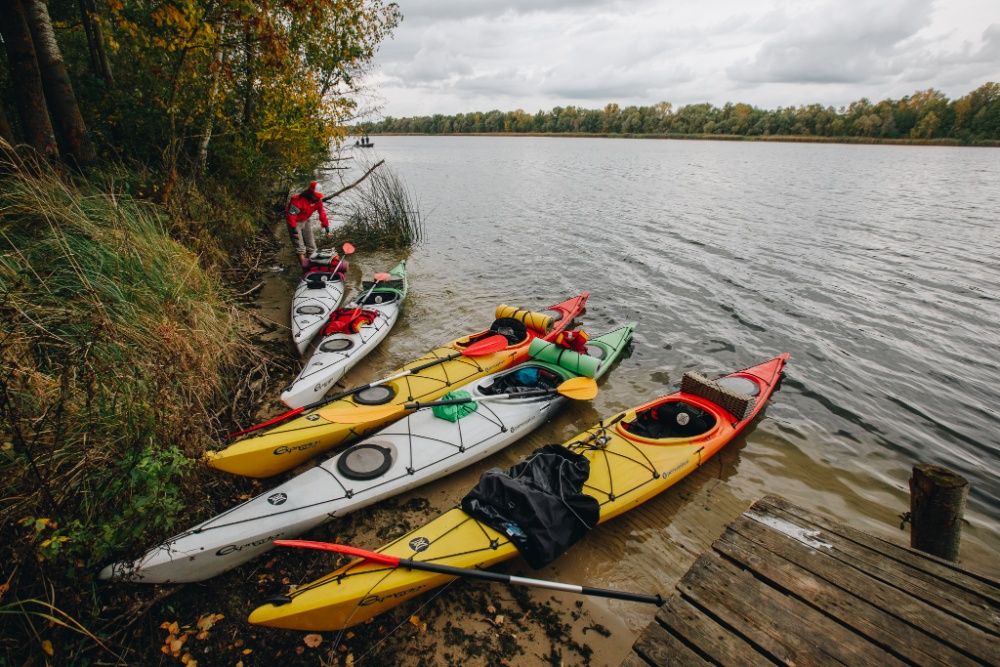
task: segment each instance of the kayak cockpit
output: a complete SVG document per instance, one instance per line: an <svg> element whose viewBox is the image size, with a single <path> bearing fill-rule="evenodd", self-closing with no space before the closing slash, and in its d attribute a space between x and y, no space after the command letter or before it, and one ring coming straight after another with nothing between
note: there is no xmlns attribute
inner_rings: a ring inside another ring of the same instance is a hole
<svg viewBox="0 0 1000 667"><path fill-rule="evenodd" d="M555 371L537 365L523 365L508 372L496 375L490 383L478 387L481 394L489 395L506 394L510 393L514 394L531 391L540 390L553 391L565 378Z"/></svg>
<svg viewBox="0 0 1000 667"><path fill-rule="evenodd" d="M688 401L671 398L645 410L637 412L634 420L622 423L622 428L630 434L643 438L653 439L682 438L693 438L707 433L715 427L717 420L715 415Z"/></svg>

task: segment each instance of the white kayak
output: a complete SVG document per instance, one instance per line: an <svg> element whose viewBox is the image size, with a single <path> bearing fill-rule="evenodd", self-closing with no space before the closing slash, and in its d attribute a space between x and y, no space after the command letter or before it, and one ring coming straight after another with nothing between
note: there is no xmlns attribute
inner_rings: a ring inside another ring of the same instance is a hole
<svg viewBox="0 0 1000 667"><path fill-rule="evenodd" d="M316 332L317 344L312 355L298 376L281 394L281 400L292 409L317 401L357 363L382 342L397 321L407 291L405 260L389 271L390 280L379 283L365 283L358 298L346 307L332 311L327 317L323 332Z"/></svg>
<svg viewBox="0 0 1000 667"><path fill-rule="evenodd" d="M440 408L420 409L287 482L162 543L133 563L116 563L103 569L99 577L146 583L196 582L215 576L271 549L273 540L293 538L321 524L449 474L497 452L544 423L568 400L551 391L547 395L482 401L474 409L453 421L437 414ZM498 394L550 390L567 380L584 374L597 378L604 374L628 347L634 325L629 324L587 342L587 355L580 355L540 340L532 343L533 360L467 384L461 389L477 398Z"/></svg>
<svg viewBox="0 0 1000 667"><path fill-rule="evenodd" d="M340 304L344 295L344 266L334 272L340 259L334 259L334 251L329 249L320 251L311 257L311 264L304 274L294 293L291 304L291 330L293 339L299 354L303 354L312 340L327 321L330 315Z"/></svg>

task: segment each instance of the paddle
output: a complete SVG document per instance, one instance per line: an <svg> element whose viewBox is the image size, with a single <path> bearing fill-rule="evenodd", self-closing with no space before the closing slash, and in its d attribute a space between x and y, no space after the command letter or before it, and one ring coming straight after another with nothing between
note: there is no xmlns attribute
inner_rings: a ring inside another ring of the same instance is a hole
<svg viewBox="0 0 1000 667"><path fill-rule="evenodd" d="M665 601L662 596L611 590L516 576L483 570L457 567L427 562L416 561L339 544L302 540L274 540L273 544L277 546L312 549L337 553L361 558L395 568L402 567L460 577L471 578L516 585L528 586L601 597L653 604L661 607Z"/></svg>
<svg viewBox="0 0 1000 667"><path fill-rule="evenodd" d="M370 421L380 421L411 410L443 405L454 405L475 402L481 402L514 398L526 398L558 394L576 400L590 400L597 394L597 383L591 378L581 376L566 380L554 389L539 389L516 393L497 394L477 397L449 399L426 402L412 402L399 405L366 406L327 410L322 413L323 418L333 422L348 424L364 423Z"/></svg>
<svg viewBox="0 0 1000 667"><path fill-rule="evenodd" d="M346 241L342 247L343 252L337 264L332 272L332 275L336 275L340 267L344 261L347 255L353 254L355 251L354 245Z"/></svg>
<svg viewBox="0 0 1000 667"><path fill-rule="evenodd" d="M384 384L421 371L439 364L456 359L463 356L472 358L484 356L498 352L506 348L509 342L503 335L494 335L475 342L453 353L372 382L347 389L315 402L296 408L248 428L228 434L228 439L233 439L243 435L279 424L300 414L307 410L314 409L366 389Z"/></svg>

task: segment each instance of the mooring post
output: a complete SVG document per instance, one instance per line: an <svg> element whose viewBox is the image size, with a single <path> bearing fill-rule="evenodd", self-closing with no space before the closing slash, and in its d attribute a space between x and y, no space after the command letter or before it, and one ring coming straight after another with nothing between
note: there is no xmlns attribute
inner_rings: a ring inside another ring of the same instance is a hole
<svg viewBox="0 0 1000 667"><path fill-rule="evenodd" d="M918 464L913 467L912 475L909 481L911 496L911 547L951 561L957 561L958 557L962 520L970 483L965 478L941 466L933 464Z"/></svg>

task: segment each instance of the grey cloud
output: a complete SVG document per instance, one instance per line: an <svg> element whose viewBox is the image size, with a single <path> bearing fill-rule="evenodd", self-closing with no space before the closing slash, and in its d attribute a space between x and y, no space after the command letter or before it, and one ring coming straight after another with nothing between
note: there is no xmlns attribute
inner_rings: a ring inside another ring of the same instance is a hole
<svg viewBox="0 0 1000 667"><path fill-rule="evenodd" d="M472 18L494 18L507 15L519 16L544 13L581 12L594 7L606 7L622 4L636 4L614 2L610 3L605 0L507 0L501 3L494 0L405 0L399 3L405 20L418 23L465 20Z"/></svg>
<svg viewBox="0 0 1000 667"><path fill-rule="evenodd" d="M860 83L877 80L900 73L904 64L895 56L906 40L911 38L931 21L932 0L890 0L882 2L869 2L864 9L846 12L843 3L830 3L813 12L802 14L790 20L785 30L764 43L753 59L729 67L725 70L734 81L752 83Z"/></svg>

